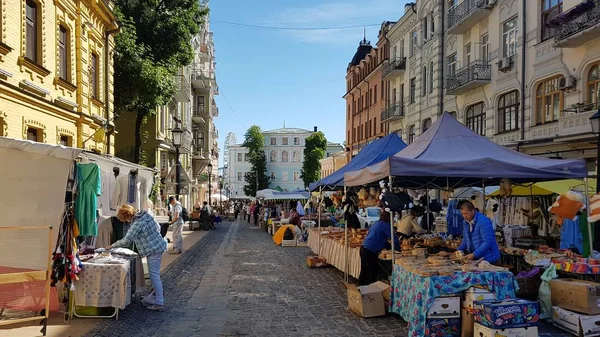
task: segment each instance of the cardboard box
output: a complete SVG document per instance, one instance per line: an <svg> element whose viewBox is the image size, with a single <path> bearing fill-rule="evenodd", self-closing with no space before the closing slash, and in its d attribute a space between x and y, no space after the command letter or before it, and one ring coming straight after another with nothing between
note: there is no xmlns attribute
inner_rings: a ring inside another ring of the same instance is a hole
<svg viewBox="0 0 600 337"><path fill-rule="evenodd" d="M382 316L386 314L383 292L389 290L389 285L382 282L376 282L366 286L357 287L346 283L348 302L348 308L355 313L365 318L372 317Z"/></svg>
<svg viewBox="0 0 600 337"><path fill-rule="evenodd" d="M426 320L426 329L425 334L426 336L449 337L461 337L461 321L460 317L449 318L431 317Z"/></svg>
<svg viewBox="0 0 600 337"><path fill-rule="evenodd" d="M510 299L506 300L487 300L474 302L474 318L476 322L493 329L502 329L537 325L539 322L539 316L540 310L538 302L516 299Z"/></svg>
<svg viewBox="0 0 600 337"><path fill-rule="evenodd" d="M308 247L308 243L306 242L297 242L297 247Z"/></svg>
<svg viewBox="0 0 600 337"><path fill-rule="evenodd" d="M453 317L460 317L460 296L453 296L451 297L440 297L434 298L433 302L429 308L427 313L427 317L444 317L448 318Z"/></svg>
<svg viewBox="0 0 600 337"><path fill-rule="evenodd" d="M505 337L538 337L538 330L537 326L525 327L514 328L498 329L487 327L477 323L475 323L474 328L474 332L473 336L484 337L496 337L500 336Z"/></svg>
<svg viewBox="0 0 600 337"><path fill-rule="evenodd" d="M282 240L282 242L281 246L286 247L296 247L297 245L297 241L295 240Z"/></svg>
<svg viewBox="0 0 600 337"><path fill-rule="evenodd" d="M600 336L600 315L585 315L577 313L555 306L553 306L553 314L552 316L553 324L561 329L580 337L589 337Z"/></svg>
<svg viewBox="0 0 600 337"><path fill-rule="evenodd" d="M462 308L474 309L474 302L476 301L491 300L495 300L497 296L493 293L485 290L480 290L482 291L472 292L466 291L464 295L464 298L462 302Z"/></svg>
<svg viewBox="0 0 600 337"><path fill-rule="evenodd" d="M591 315L600 314L600 308L598 304L600 300L600 284L587 281L571 279L556 279L550 281L552 305L582 313Z"/></svg>
<svg viewBox="0 0 600 337"><path fill-rule="evenodd" d="M474 319L473 312L470 310L464 309L461 309L461 337L470 337L474 336Z"/></svg>
<svg viewBox="0 0 600 337"><path fill-rule="evenodd" d="M317 256L309 256L306 258L307 266L310 268L316 268L323 267L327 265L326 260L325 258Z"/></svg>

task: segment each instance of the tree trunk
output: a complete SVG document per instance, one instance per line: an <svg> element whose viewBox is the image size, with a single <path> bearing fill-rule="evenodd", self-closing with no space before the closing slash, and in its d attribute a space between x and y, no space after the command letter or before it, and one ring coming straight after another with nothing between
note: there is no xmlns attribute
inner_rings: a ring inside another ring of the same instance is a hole
<svg viewBox="0 0 600 337"><path fill-rule="evenodd" d="M134 136L133 162L134 163L139 164L141 155L142 137L142 126L144 119L144 115L140 113L137 113L136 116Z"/></svg>

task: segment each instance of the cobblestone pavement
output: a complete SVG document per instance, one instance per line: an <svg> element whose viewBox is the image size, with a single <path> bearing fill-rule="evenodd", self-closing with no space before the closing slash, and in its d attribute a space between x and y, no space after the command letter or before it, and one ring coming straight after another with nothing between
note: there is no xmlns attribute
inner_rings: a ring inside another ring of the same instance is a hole
<svg viewBox="0 0 600 337"><path fill-rule="evenodd" d="M267 233L242 221L242 223L224 223L209 233L164 272L162 277L165 289L166 307L163 312L149 312L137 300L120 313L119 320L104 320L85 337L140 336L180 337L195 336L395 336L407 336L406 324L397 316L363 319L346 310L346 293L341 282L343 275L335 269L307 269L304 258L310 253L308 248L275 246Z"/></svg>

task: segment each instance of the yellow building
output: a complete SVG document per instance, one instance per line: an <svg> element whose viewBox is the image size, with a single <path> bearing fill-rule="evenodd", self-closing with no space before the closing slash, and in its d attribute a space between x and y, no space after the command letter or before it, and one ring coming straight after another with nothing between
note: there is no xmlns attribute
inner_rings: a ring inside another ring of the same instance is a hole
<svg viewBox="0 0 600 337"><path fill-rule="evenodd" d="M348 153L345 151L340 151L324 158L320 160L321 168L321 178L325 178L335 172L348 163Z"/></svg>
<svg viewBox="0 0 600 337"><path fill-rule="evenodd" d="M112 35L117 32L118 25L109 1L79 0L13 0L1 2L0 12L0 136L77 147L104 153L111 153L114 146L104 132L95 132L112 119L113 95L113 76L112 53L114 45Z"/></svg>

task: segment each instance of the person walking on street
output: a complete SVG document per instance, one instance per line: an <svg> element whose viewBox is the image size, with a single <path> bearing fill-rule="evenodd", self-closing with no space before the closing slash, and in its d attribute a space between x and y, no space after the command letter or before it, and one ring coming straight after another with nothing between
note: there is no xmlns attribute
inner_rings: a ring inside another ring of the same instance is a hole
<svg viewBox="0 0 600 337"><path fill-rule="evenodd" d="M182 207L180 203L173 197L169 197L169 202L171 210L171 223L173 226L172 240L173 242L173 249L172 254L181 254L183 251L183 242L182 231L184 222L181 216L182 211Z"/></svg>
<svg viewBox="0 0 600 337"><path fill-rule="evenodd" d="M149 276L154 290L152 294L142 299L142 304L151 310L159 311L164 309L164 296L162 282L160 278L160 270L163 253L167 250L167 244L165 239L161 236L159 224L155 220L147 211L143 211L136 213L134 208L129 205L122 205L117 213L117 218L122 222L132 223L124 238L105 248L108 250L112 248L125 247L129 247L133 241L137 248L140 256L147 258Z"/></svg>

